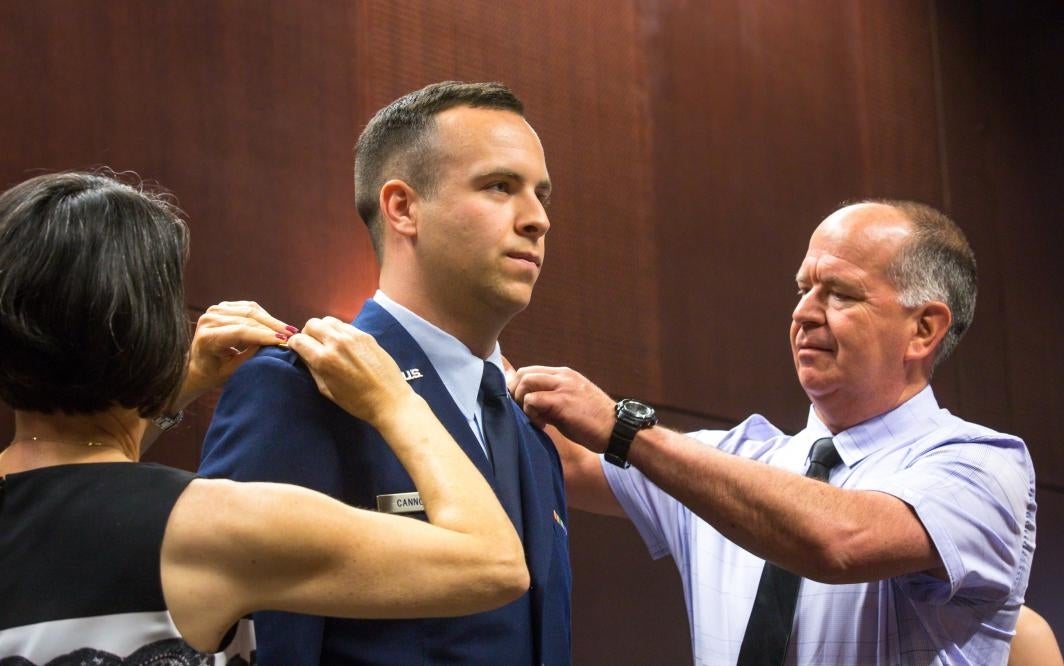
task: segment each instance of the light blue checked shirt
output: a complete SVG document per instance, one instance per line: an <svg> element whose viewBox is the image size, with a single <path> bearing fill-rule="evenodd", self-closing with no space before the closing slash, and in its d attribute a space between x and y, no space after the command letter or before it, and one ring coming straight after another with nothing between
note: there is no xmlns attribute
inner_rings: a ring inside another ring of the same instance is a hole
<svg viewBox="0 0 1064 666"><path fill-rule="evenodd" d="M1021 439L963 421L938 406L930 386L894 410L833 436L844 463L833 470L829 482L842 488L881 491L910 504L930 535L949 574L945 581L920 572L870 583L834 585L803 579L787 660L788 664L877 665L972 664L982 666L1006 663L1010 641L1027 584L1035 542L1035 478L1029 455ZM735 664L764 562L729 541L633 468L625 470L604 462L603 467L610 486L655 558L671 554L681 572L696 664ZM722 450L803 474L813 441L832 434L811 409L806 428L791 438L757 414L730 431L701 431L691 436Z"/></svg>

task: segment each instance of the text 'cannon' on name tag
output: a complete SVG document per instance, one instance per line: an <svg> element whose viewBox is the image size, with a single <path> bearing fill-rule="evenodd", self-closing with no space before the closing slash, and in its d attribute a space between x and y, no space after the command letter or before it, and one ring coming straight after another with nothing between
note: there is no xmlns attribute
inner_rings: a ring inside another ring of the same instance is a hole
<svg viewBox="0 0 1064 666"><path fill-rule="evenodd" d="M376 496L377 504L377 510L382 513L400 514L405 513L423 512L424 508L419 492L410 492L408 493L403 493L380 495Z"/></svg>

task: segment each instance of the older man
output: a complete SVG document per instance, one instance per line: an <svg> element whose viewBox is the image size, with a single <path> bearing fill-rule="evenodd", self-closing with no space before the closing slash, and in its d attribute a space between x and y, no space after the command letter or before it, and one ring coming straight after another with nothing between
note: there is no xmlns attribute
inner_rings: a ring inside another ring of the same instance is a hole
<svg viewBox="0 0 1064 666"><path fill-rule="evenodd" d="M950 353L972 320L976 288L975 259L960 229L939 211L911 202L884 201L845 206L819 224L797 273L798 303L791 318L790 337L797 377L812 403L806 429L789 437L756 414L728 432L682 435L657 426L652 407L631 400L617 403L583 377L567 368L523 367L510 381L518 400L535 422L555 425L573 441L562 454L572 507L627 516L634 522L654 556L673 555L682 574L696 662L710 664L1003 664L1026 586L1034 543L1034 472L1023 441L959 419L939 407L929 384L934 366Z"/></svg>

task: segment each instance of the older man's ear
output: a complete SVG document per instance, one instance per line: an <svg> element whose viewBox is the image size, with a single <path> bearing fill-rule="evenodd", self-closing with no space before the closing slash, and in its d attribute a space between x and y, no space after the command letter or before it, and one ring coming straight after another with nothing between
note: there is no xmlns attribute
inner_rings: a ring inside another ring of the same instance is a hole
<svg viewBox="0 0 1064 666"><path fill-rule="evenodd" d="M952 313L947 305L938 301L931 301L918 307L914 315L915 319L915 329L906 351L906 361L920 361L927 359L933 363L936 351L948 332L953 320Z"/></svg>

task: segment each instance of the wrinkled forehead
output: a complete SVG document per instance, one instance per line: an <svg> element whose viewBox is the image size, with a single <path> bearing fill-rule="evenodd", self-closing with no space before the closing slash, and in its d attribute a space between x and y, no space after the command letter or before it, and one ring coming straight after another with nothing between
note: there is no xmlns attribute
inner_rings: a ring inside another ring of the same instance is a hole
<svg viewBox="0 0 1064 666"><path fill-rule="evenodd" d="M846 264L867 271L885 270L899 249L903 247L912 234L912 224L898 211L889 205L868 203L848 206L837 211L824 220L812 234L802 267L825 262Z"/></svg>

